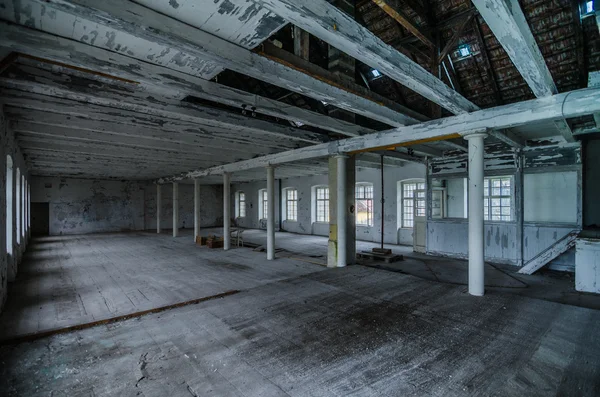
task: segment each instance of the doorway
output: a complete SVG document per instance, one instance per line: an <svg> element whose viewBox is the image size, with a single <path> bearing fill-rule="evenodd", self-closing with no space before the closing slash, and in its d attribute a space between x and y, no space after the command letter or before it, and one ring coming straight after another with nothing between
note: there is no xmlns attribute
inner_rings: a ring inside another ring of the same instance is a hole
<svg viewBox="0 0 600 397"><path fill-rule="evenodd" d="M33 235L44 236L49 235L49 203L31 203L31 231Z"/></svg>

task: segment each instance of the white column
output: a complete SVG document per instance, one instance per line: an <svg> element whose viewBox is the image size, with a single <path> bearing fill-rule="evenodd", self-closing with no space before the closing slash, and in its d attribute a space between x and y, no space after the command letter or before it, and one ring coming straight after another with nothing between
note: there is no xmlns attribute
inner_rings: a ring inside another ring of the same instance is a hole
<svg viewBox="0 0 600 397"><path fill-rule="evenodd" d="M338 267L343 267L347 265L347 250L346 246L347 244L346 221L347 212L346 210L347 206L346 193L346 162L347 156L343 155L335 156L337 163L336 171L337 183L336 189L337 191L337 204L336 208L337 228L338 257L337 264Z"/></svg>
<svg viewBox="0 0 600 397"><path fill-rule="evenodd" d="M177 182L173 182L173 216L173 237L178 237L178 227L179 215L178 184Z"/></svg>
<svg viewBox="0 0 600 397"><path fill-rule="evenodd" d="M223 226L224 250L230 250L230 237L231 239L230 230L230 212L231 208L230 197L230 185L231 175L228 173L223 173L223 201L224 205L223 212Z"/></svg>
<svg viewBox="0 0 600 397"><path fill-rule="evenodd" d="M195 179L194 182L194 243L200 235L200 183L199 179Z"/></svg>
<svg viewBox="0 0 600 397"><path fill-rule="evenodd" d="M478 296L484 295L484 212L484 138L488 135L483 133L479 133L465 136L468 141L468 175L469 179L468 188L468 211L469 233L469 265L468 290L471 295Z"/></svg>
<svg viewBox="0 0 600 397"><path fill-rule="evenodd" d="M157 234L161 234L161 217L162 195L162 185L158 184L157 185L157 189L156 208L156 224Z"/></svg>
<svg viewBox="0 0 600 397"><path fill-rule="evenodd" d="M268 166L267 169L267 234L267 260L271 260L275 259L275 206L274 183L274 166Z"/></svg>

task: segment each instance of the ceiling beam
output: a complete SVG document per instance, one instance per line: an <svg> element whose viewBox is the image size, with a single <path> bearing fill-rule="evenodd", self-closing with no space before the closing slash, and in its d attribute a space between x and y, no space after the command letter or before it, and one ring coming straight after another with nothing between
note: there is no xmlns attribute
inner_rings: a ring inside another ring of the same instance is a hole
<svg viewBox="0 0 600 397"><path fill-rule="evenodd" d="M541 52L530 29L524 14L517 0L472 0L475 6L490 28L536 97L540 98L553 95L558 92L555 84ZM568 142L574 142L573 134L565 120L562 117L553 122L562 137Z"/></svg>
<svg viewBox="0 0 600 397"><path fill-rule="evenodd" d="M367 29L358 24L355 20L324 0L315 0L304 2L299 2L295 0L253 0L259 5L269 10L358 60L372 67L430 100L456 114L477 110L476 106L423 68L395 49L382 41Z"/></svg>
<svg viewBox="0 0 600 397"><path fill-rule="evenodd" d="M0 9L0 18L17 24L22 16L35 28L61 37L85 43L142 61L170 67L170 60L175 59L186 66L209 60L235 71L334 105L341 108L390 125L412 124L419 121L370 100L360 97L341 88L333 86L292 68L273 61L198 29L130 1L112 0L97 1L89 0L66 1L62 0L22 0ZM0 37L4 46L15 49L25 46L36 48L56 44L45 40L26 43L14 29L4 32L11 26L3 22L0 26ZM105 58L101 58L105 65L112 66ZM91 30L98 35L90 35Z"/></svg>
<svg viewBox="0 0 600 397"><path fill-rule="evenodd" d="M550 121L560 116L569 117L578 117L600 112L600 89L582 89L552 96L486 109L422 123L410 126L400 127L370 135L346 139L275 154L240 162L207 169L201 169L168 178L161 178L161 182L165 182L262 167L307 159L374 149L384 150L388 148L411 142L418 143L422 142L457 138L466 134L487 129L496 130L534 123Z"/></svg>
<svg viewBox="0 0 600 397"><path fill-rule="evenodd" d="M181 99L191 96L238 108L254 108L257 113L301 123L347 136L356 136L374 132L367 128L282 102L267 98L159 66L140 61L109 51L78 42L59 38L50 34L14 25L6 25L7 30L0 30L0 38L3 34L18 35L24 43L14 44L23 51L38 56L38 58L20 55L19 60L23 59L38 66L47 65L59 70L72 73L82 70L83 65L95 70L80 75L92 75L104 72L111 72L105 76L140 83L135 87L142 91L150 92L170 98ZM45 42L44 46L32 45L36 42ZM110 59L112 63L106 64L105 59ZM49 57L48 61L42 57Z"/></svg>
<svg viewBox="0 0 600 397"><path fill-rule="evenodd" d="M87 85L77 86L67 83L60 85L51 75L52 80L44 79L44 83L37 82L38 78L29 75L29 80L4 78L0 78L0 86L7 89L34 93L43 96L60 98L100 106L170 119L185 121L200 125L231 128L237 130L243 130L259 135L275 136L306 143L319 143L329 140L324 135L245 116L224 110L183 103L175 100L155 96L139 95L134 92L118 92L98 89L98 85ZM2 96L4 97L7 90L3 90ZM67 88L70 84L71 88Z"/></svg>

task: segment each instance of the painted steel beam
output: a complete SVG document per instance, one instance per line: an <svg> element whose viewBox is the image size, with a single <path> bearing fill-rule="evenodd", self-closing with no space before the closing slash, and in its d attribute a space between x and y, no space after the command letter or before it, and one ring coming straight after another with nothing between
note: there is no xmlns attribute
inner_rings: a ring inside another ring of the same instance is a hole
<svg viewBox="0 0 600 397"><path fill-rule="evenodd" d="M535 96L539 98L553 95L558 92L548 67L531 31L518 0L473 0L474 4L516 67L531 89ZM553 122L557 129L567 142L574 142L573 133L563 117Z"/></svg>
<svg viewBox="0 0 600 397"><path fill-rule="evenodd" d="M358 60L378 70L384 74L450 111L456 114L477 110L477 106L450 88L444 83L412 60L392 47L386 44L352 18L324 0L299 1L295 0L252 0L259 5L269 10Z"/></svg>
<svg viewBox="0 0 600 397"><path fill-rule="evenodd" d="M484 130L495 130L548 121L561 117L577 117L600 112L600 88L578 90L547 97L472 112L410 126L401 127L365 136L346 139L307 147L222 166L198 170L168 178L161 178L161 182L184 179L262 167L271 164L279 164L306 159L324 157L340 153L349 153L372 149L392 147L407 143L449 139Z"/></svg>
<svg viewBox="0 0 600 397"><path fill-rule="evenodd" d="M182 65L193 67L196 63L209 60L235 71L334 105L344 109L394 126L412 124L419 121L379 104L323 82L313 77L268 59L236 45L130 1L112 0L97 1L93 0L24 0L16 3L8 2L6 8L0 8L0 18L15 23L28 22L28 26L65 38L85 43L142 61L170 67L173 59ZM4 45L12 49L27 45L14 31L0 36ZM45 40L40 42L33 42L33 47L42 47L55 44ZM2 33L10 25L2 24L0 28Z"/></svg>

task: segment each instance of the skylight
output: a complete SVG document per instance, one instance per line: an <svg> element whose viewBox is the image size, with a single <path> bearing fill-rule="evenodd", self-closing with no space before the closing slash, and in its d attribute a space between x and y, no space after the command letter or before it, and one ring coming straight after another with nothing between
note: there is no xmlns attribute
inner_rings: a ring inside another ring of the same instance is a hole
<svg viewBox="0 0 600 397"><path fill-rule="evenodd" d="M585 12L586 14L593 13L594 11L594 2L593 0L591 1L587 1L585 4Z"/></svg>
<svg viewBox="0 0 600 397"><path fill-rule="evenodd" d="M470 47L467 45L463 45L459 47L458 51L460 56L462 57L466 57L470 55L471 53Z"/></svg>
<svg viewBox="0 0 600 397"><path fill-rule="evenodd" d="M372 76L376 78L379 77L381 77L381 74L377 69L373 69L371 72Z"/></svg>

